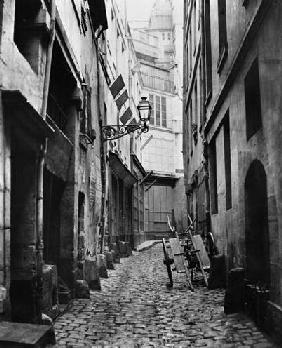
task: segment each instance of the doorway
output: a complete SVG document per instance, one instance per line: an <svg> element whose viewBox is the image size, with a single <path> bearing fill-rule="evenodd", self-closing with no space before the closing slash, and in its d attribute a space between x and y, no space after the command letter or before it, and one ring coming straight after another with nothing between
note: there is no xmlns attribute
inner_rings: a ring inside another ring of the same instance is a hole
<svg viewBox="0 0 282 348"><path fill-rule="evenodd" d="M61 210L61 200L64 190L65 186L65 182L61 179L52 173L45 167L43 177L44 177L43 182L44 184L43 189L44 195L43 205L44 203L43 212L43 234L44 250L43 255L45 263L50 264L58 265L60 256L60 240Z"/></svg>
<svg viewBox="0 0 282 348"><path fill-rule="evenodd" d="M36 219L37 175L37 168L36 153L32 148L28 146L23 136L19 136L13 133L11 136L11 240L10 247L11 269L10 297L11 307L11 316L13 321L20 322L40 322L40 299L41 295L40 282L41 265L37 250L38 246Z"/></svg>
<svg viewBox="0 0 282 348"><path fill-rule="evenodd" d="M248 280L252 283L269 287L270 279L269 239L268 222L267 180L266 173L261 162L257 160L254 160L248 170L245 182L245 213L246 225L245 234L246 256L246 275Z"/></svg>

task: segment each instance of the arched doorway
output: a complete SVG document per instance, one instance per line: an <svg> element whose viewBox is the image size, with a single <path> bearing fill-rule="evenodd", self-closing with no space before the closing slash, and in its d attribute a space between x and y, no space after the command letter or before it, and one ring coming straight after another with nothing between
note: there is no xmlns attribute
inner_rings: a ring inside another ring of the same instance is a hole
<svg viewBox="0 0 282 348"><path fill-rule="evenodd" d="M248 170L245 182L245 211L246 225L245 234L246 256L246 274L247 278L251 283L268 287L270 282L270 271L269 248L268 215L267 188L267 180L264 168L261 162L255 159L251 164Z"/></svg>

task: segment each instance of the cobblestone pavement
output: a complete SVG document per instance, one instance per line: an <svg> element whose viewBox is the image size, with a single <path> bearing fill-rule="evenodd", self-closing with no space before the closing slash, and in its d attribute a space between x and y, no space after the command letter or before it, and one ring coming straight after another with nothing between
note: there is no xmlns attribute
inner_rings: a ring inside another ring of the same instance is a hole
<svg viewBox="0 0 282 348"><path fill-rule="evenodd" d="M211 291L199 285L193 293L186 288L184 275L174 273L175 285L172 290L166 289L167 277L166 270L162 262L163 258L161 244L141 253L134 253L134 256L121 260L121 264L117 265L115 271L109 271L109 278L102 280L102 292L91 292L91 300L75 300L71 309L58 319L55 324L57 343L56 347L149 347L239 347L253 347L260 348L275 347L256 327L252 322L241 315L230 315L226 316L223 312L223 291L215 290Z"/></svg>

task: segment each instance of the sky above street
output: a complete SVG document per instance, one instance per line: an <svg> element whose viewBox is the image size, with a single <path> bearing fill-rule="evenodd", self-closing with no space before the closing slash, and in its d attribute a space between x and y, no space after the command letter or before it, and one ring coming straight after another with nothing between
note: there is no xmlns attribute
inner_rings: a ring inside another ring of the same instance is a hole
<svg viewBox="0 0 282 348"><path fill-rule="evenodd" d="M129 21L136 20L148 20L153 5L155 1L156 0L126 0L127 4L128 18ZM122 0L117 0L120 1L124 1Z"/></svg>

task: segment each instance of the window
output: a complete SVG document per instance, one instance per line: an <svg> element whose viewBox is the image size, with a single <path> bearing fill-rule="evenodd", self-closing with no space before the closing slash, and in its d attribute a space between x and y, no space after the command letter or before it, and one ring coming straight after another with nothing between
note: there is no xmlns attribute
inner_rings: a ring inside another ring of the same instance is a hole
<svg viewBox="0 0 282 348"><path fill-rule="evenodd" d="M210 152L210 181L211 201L211 213L215 215L218 211L218 203L217 182L217 164L216 143L216 139L213 139L211 143L209 148Z"/></svg>
<svg viewBox="0 0 282 348"><path fill-rule="evenodd" d="M149 94L149 101L152 107L151 113L150 124L157 126L167 127L167 108L166 97L157 95Z"/></svg>
<svg viewBox="0 0 282 348"><path fill-rule="evenodd" d="M192 129L192 120L193 110L193 106L192 99L190 100L189 111L189 125L190 133L189 131L190 139L190 147L191 151L190 153L192 157L193 151L193 146Z"/></svg>
<svg viewBox="0 0 282 348"><path fill-rule="evenodd" d="M226 210L230 209L232 206L232 190L231 185L232 187L231 180L231 155L230 134L230 126L229 113L227 113L224 120L224 152L225 168L225 172L226 192Z"/></svg>
<svg viewBox="0 0 282 348"><path fill-rule="evenodd" d="M184 80L184 87L186 91L188 90L188 86L189 78L188 80L189 70L189 56L188 47L188 43L186 40L185 47L185 52L186 56L185 59L185 63Z"/></svg>
<svg viewBox="0 0 282 348"><path fill-rule="evenodd" d="M242 3L243 6L246 7L248 6L249 0L243 0Z"/></svg>
<svg viewBox="0 0 282 348"><path fill-rule="evenodd" d="M159 126L160 126L160 97L158 96L156 96L156 125Z"/></svg>
<svg viewBox="0 0 282 348"><path fill-rule="evenodd" d="M171 36L169 32L167 34L167 39L170 40L171 40Z"/></svg>
<svg viewBox="0 0 282 348"><path fill-rule="evenodd" d="M162 33L162 39L165 40L165 33Z"/></svg>
<svg viewBox="0 0 282 348"><path fill-rule="evenodd" d="M190 25L189 34L189 44L188 48L189 52L189 75L191 74L192 68L192 38L191 27Z"/></svg>
<svg viewBox="0 0 282 348"><path fill-rule="evenodd" d="M198 140L198 99L197 84L197 80L195 80L193 95L194 105L194 109L192 109L192 122L191 126L193 141L194 139L194 144L196 144Z"/></svg>
<svg viewBox="0 0 282 348"><path fill-rule="evenodd" d="M92 121L91 102L91 91L89 88L85 88L83 92L84 96L84 107L81 113L80 114L80 132L87 135L91 138L92 136Z"/></svg>
<svg viewBox="0 0 282 348"><path fill-rule="evenodd" d="M194 1L193 12L193 54L195 54L196 50L196 0Z"/></svg>
<svg viewBox="0 0 282 348"><path fill-rule="evenodd" d="M189 142L187 141L189 138L189 127L188 129L189 119L188 104L186 104L184 116L183 121L183 151L187 153L188 155L189 151ZM189 158L187 155L187 159L189 162Z"/></svg>
<svg viewBox="0 0 282 348"><path fill-rule="evenodd" d="M149 101L152 108L151 111L151 112L150 122L153 126L155 122L155 115L154 100L154 95L150 94L149 97Z"/></svg>
<svg viewBox="0 0 282 348"><path fill-rule="evenodd" d="M202 127L204 123L205 119L205 114L203 106L203 87L202 89L200 85L199 90L199 101L200 99L199 108L200 120L199 124L201 128ZM200 75L202 78L203 74L203 63L204 65L202 58L200 61Z"/></svg>
<svg viewBox="0 0 282 348"><path fill-rule="evenodd" d="M4 7L3 1L0 5L0 33L2 33L3 21L3 5ZM1 37L0 39L0 47L1 45Z"/></svg>
<svg viewBox="0 0 282 348"><path fill-rule="evenodd" d="M162 119L162 125L163 127L167 127L167 114L166 103L166 99L165 97L161 97L161 105L162 111L161 109Z"/></svg>
<svg viewBox="0 0 282 348"><path fill-rule="evenodd" d="M260 86L259 71L258 61L257 57L254 61L245 78L245 101L246 123L246 129L247 141L262 127L261 114Z"/></svg>
<svg viewBox="0 0 282 348"><path fill-rule="evenodd" d="M138 185L139 201L139 221L140 225L139 226L141 231L144 231L144 185L142 184L140 185Z"/></svg>
<svg viewBox="0 0 282 348"><path fill-rule="evenodd" d="M78 194L78 234L80 235L84 233L84 228L85 228L84 224L85 208L85 197L84 193L80 192Z"/></svg>
<svg viewBox="0 0 282 348"><path fill-rule="evenodd" d="M41 51L38 46L39 45L38 40L35 40L36 36L36 31L34 30L36 26L35 23L41 8L41 1L29 1L15 0L15 11L14 34L14 41L17 47L20 52L28 62L33 70L38 74L40 67L40 53Z"/></svg>
<svg viewBox="0 0 282 348"><path fill-rule="evenodd" d="M86 11L84 7L85 6L81 6L81 27L84 35L86 34L87 28L87 18Z"/></svg>
<svg viewBox="0 0 282 348"><path fill-rule="evenodd" d="M226 0L218 0L218 21L219 41L219 53L218 68L218 72L220 72L221 68L222 68L224 63L227 56L227 38L226 17Z"/></svg>
<svg viewBox="0 0 282 348"><path fill-rule="evenodd" d="M193 123L197 125L198 123L198 90L197 86L198 84L197 79L195 79L194 90L194 108Z"/></svg>
<svg viewBox="0 0 282 348"><path fill-rule="evenodd" d="M55 40L53 48L52 60L50 78L50 83L48 97L47 110L47 114L50 119L68 136L69 128L67 126L69 119L68 115L69 111L69 106L73 97L73 94L76 87L76 82L71 73L70 72L69 67L64 57L64 55L59 44L57 40Z"/></svg>
<svg viewBox="0 0 282 348"><path fill-rule="evenodd" d="M205 29L204 27L205 43L205 92L206 101L207 103L209 98L210 99L212 91L212 66L211 45L211 38L210 17L210 0L205 0L204 15L204 23Z"/></svg>

